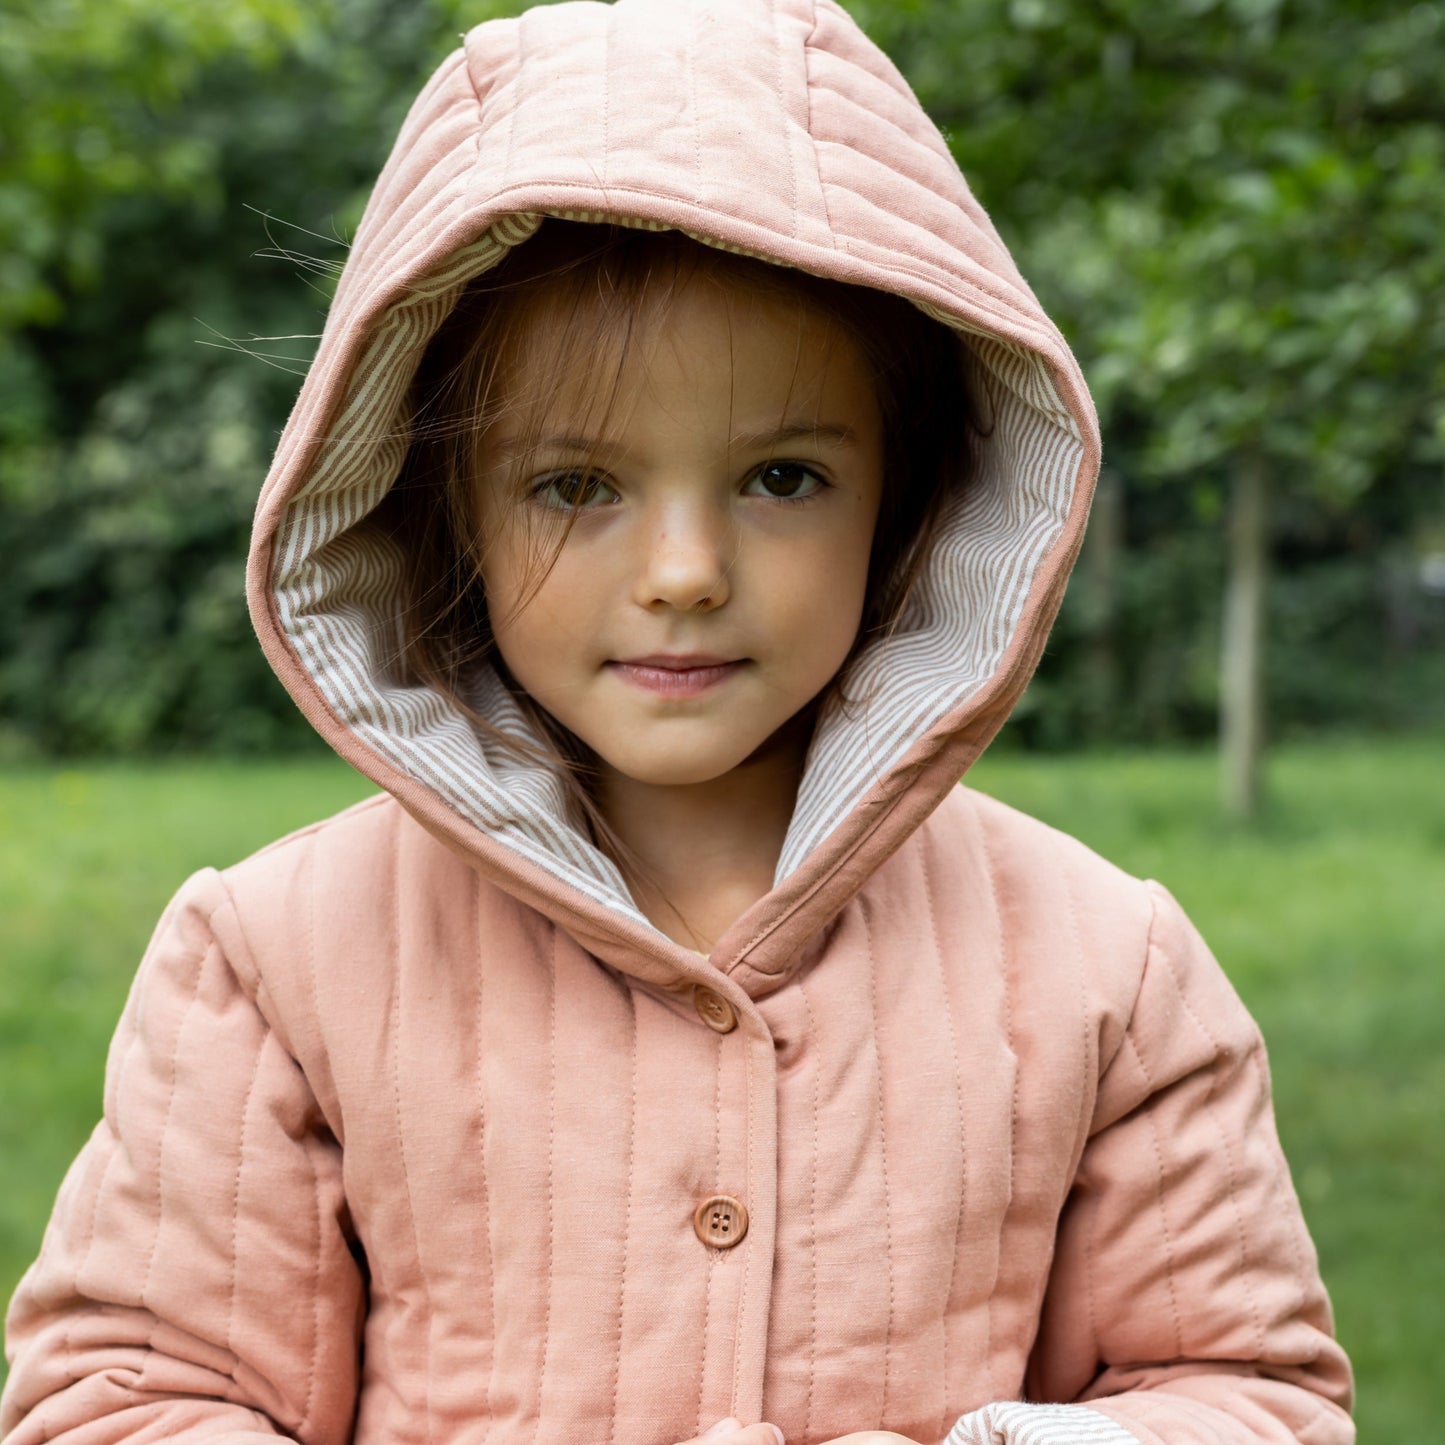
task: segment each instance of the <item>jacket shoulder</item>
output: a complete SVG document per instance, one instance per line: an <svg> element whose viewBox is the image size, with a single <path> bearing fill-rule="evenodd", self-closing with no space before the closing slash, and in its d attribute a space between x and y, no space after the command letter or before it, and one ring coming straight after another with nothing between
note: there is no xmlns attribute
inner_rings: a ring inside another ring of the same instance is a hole
<svg viewBox="0 0 1445 1445"><path fill-rule="evenodd" d="M330 816L302 826L265 845L241 860L220 870L220 875L232 893L244 894L254 884L264 885L274 880L277 873L293 870L310 854L319 849L340 846L363 853L374 853L384 837L393 829L400 806L389 794L378 792Z"/></svg>
<svg viewBox="0 0 1445 1445"><path fill-rule="evenodd" d="M226 898L225 906L217 910L213 924L241 974L253 976L258 993L279 1000L301 990L308 975L313 988L318 974L343 970L362 988L381 982L394 963L407 916L436 907L438 899L472 899L478 882L475 872L414 820L394 798L382 793L287 835L218 874Z"/></svg>
<svg viewBox="0 0 1445 1445"><path fill-rule="evenodd" d="M417 822L394 797L384 793L371 796L330 817L301 828L273 842L219 874L242 917L257 921L270 917L297 922L308 917L320 923L329 915L353 916L357 911L374 911L381 902L398 897L400 876L407 873L409 888L434 875L472 875L467 865Z"/></svg>
<svg viewBox="0 0 1445 1445"><path fill-rule="evenodd" d="M1071 996L1089 1000L1087 1011L1099 1010L1119 1022L1128 1018L1140 989L1165 890L1127 873L1072 836L972 788L956 788L925 828L926 865L936 880L949 880L938 906L956 911L970 935L985 934L1018 987L1041 1001Z"/></svg>
<svg viewBox="0 0 1445 1445"><path fill-rule="evenodd" d="M1078 889L1104 905L1131 912L1142 910L1146 918L1151 908L1149 883L1121 868L1072 835L972 787L959 786L944 806L954 826L971 832L985 856L998 884L1011 892L1018 891L1029 897L1037 890L1047 892L1062 887Z"/></svg>

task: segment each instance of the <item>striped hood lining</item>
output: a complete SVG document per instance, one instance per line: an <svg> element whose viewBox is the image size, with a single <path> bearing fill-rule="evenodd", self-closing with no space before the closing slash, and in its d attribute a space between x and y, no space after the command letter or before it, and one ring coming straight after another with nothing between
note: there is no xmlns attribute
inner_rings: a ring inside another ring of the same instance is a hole
<svg viewBox="0 0 1445 1445"><path fill-rule="evenodd" d="M408 388L422 353L467 283L537 231L541 214L508 216L387 313L355 371L338 424L287 511L272 575L276 607L286 633L335 714L374 751L440 796L461 817L597 902L641 920L616 866L577 828L556 775L480 735L450 701L427 687L403 684L394 673L402 635L394 604L401 591L402 559L396 545L364 523L397 477L408 442ZM1057 541L1067 520L1084 442L1038 356L965 325L936 306L922 307L932 317L961 333L975 361L977 392L989 421L977 455L977 474L951 508L895 633L862 651L846 680L845 694L867 701L844 707L835 700L820 717L776 879L788 877L918 738L965 705L992 678L1015 631L1039 563ZM506 688L489 668L469 700L505 734L528 743L539 740ZM556 211L558 219L665 228L659 224L594 211ZM693 239L743 255L744 249L689 231Z"/></svg>
<svg viewBox="0 0 1445 1445"><path fill-rule="evenodd" d="M506 886L595 930L589 937L662 938L640 917L618 871L577 825L558 777L477 732L448 698L400 679L402 556L371 516L399 474L409 442L411 381L424 350L467 283L531 237L545 217L676 230L713 247L902 296L958 333L970 356L970 411L984 416L970 486L954 497L897 629L862 652L818 723L769 904L740 925L745 952L804 900L810 929L936 804L1007 714L1041 648L1079 538L1098 456L1095 419L1076 362L1028 289L905 81L833 0L575 0L476 27L420 94L373 193L258 511L250 574L251 610L268 657L303 709L330 743ZM494 673L467 699L503 733L530 742L528 723ZM823 886L861 848L840 887Z"/></svg>

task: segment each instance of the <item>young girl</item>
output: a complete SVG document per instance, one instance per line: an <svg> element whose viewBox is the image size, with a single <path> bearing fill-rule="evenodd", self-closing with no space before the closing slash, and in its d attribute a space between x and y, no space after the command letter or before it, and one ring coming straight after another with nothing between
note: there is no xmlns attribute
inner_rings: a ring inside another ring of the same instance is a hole
<svg viewBox="0 0 1445 1445"><path fill-rule="evenodd" d="M1273 1129L1259 1037L1196 934L1161 887L1128 879L1072 841L955 784L1017 701L1042 647L1083 527L1099 446L1084 383L901 78L831 0L626 0L549 6L474 30L419 97L373 197L258 512L250 576L255 623L274 666L316 728L384 793L180 891L148 951L109 1060L104 1121L65 1181L43 1249L10 1310L6 1445L200 1438L327 1445L457 1441L752 1445L891 1440L1087 1445L1350 1441L1348 1373Z"/></svg>

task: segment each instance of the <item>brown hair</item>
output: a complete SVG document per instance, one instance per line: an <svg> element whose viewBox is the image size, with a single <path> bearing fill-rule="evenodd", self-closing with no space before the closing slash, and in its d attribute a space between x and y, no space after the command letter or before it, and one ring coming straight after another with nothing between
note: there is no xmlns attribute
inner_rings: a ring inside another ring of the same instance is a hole
<svg viewBox="0 0 1445 1445"><path fill-rule="evenodd" d="M522 346L545 363L527 370L556 382L582 359L597 379L597 404L605 420L635 338L652 335L682 287L699 278L769 298L783 298L834 325L858 347L876 388L884 435L884 489L873 542L862 621L849 663L864 644L895 626L934 534L944 498L965 481L970 453L962 341L900 298L731 254L675 233L547 220L535 236L469 285L425 352L415 383L412 440L399 480L377 515L405 555L401 664L405 676L443 691L490 738L559 768L574 803L601 846L625 869L625 851L600 816L587 787L593 760L584 745L513 684L495 647L479 572L485 538L477 536L475 482L478 439L510 408L539 426L550 396L515 397L503 382L503 368ZM468 679L487 661L497 667L544 742L527 749L476 713L466 702ZM566 538L565 524L542 541L530 584L540 585Z"/></svg>

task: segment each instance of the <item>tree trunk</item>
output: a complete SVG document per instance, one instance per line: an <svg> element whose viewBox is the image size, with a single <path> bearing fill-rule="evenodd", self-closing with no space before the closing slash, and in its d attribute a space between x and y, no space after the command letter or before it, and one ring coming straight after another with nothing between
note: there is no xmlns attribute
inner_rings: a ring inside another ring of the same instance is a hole
<svg viewBox="0 0 1445 1445"><path fill-rule="evenodd" d="M1229 817L1247 821L1258 815L1261 806L1264 715L1264 642L1269 550L1268 525L1268 484L1265 460L1256 453L1241 458L1231 491L1228 531L1228 573L1225 586L1221 660L1221 750L1223 806Z"/></svg>

